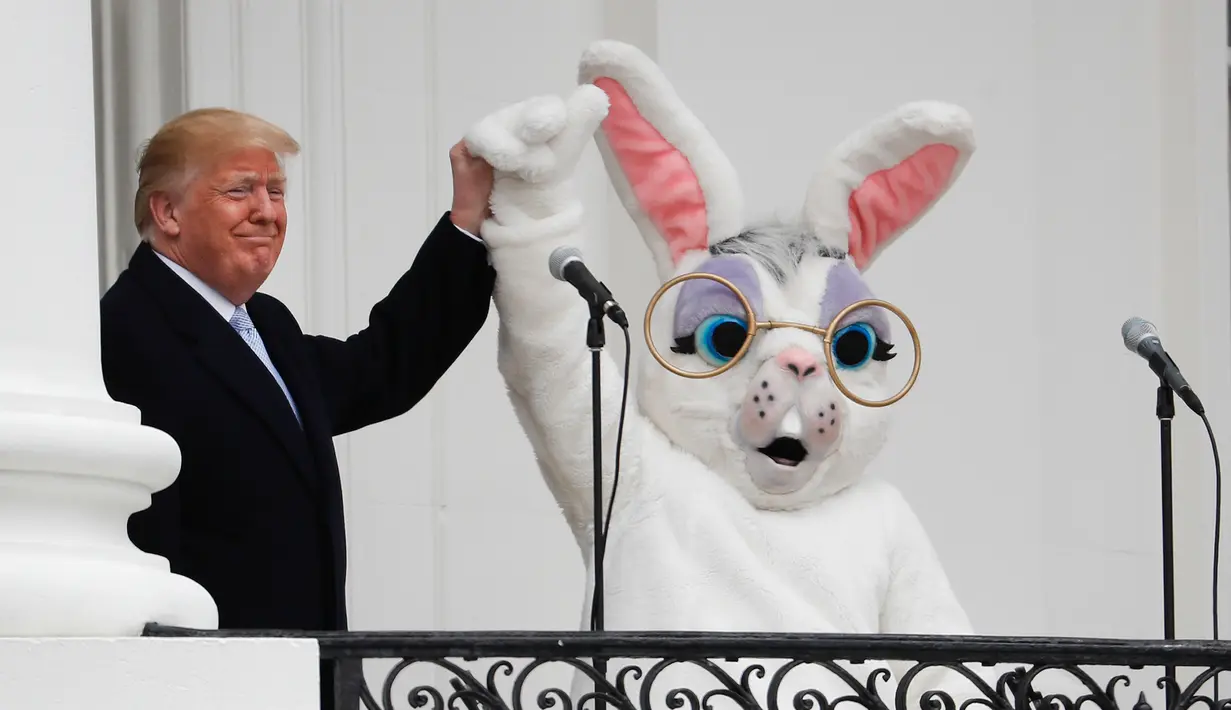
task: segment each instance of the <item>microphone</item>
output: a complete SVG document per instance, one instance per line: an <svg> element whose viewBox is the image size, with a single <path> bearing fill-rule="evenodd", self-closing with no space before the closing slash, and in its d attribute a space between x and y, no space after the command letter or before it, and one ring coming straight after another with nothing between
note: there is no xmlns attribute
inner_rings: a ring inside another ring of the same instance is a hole
<svg viewBox="0 0 1231 710"><path fill-rule="evenodd" d="M549 271L554 278L572 284L584 299L600 307L603 313L619 326L627 329L629 324L625 314L605 285L592 275L583 262L580 250L570 246L561 246L552 252L549 259Z"/></svg>
<svg viewBox="0 0 1231 710"><path fill-rule="evenodd" d="M1177 365L1163 348L1155 326L1150 322L1138 317L1132 317L1125 321L1121 329L1122 337L1126 348L1144 358L1149 364L1150 369L1172 389L1188 407L1200 416L1204 416L1204 407L1195 393L1182 375Z"/></svg>

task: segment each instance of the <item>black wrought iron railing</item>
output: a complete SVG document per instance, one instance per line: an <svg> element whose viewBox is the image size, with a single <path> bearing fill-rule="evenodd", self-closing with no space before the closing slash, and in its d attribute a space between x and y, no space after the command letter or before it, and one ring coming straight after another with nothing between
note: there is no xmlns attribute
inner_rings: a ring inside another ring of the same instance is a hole
<svg viewBox="0 0 1231 710"><path fill-rule="evenodd" d="M385 710L420 707L429 710L697 710L821 710L849 706L878 710L953 710L980 707L996 710L1144 710L1204 707L1213 710L1231 710L1231 699L1219 699L1213 680L1231 666L1231 644L1224 642L1042 638L779 634L587 632L364 632L202 631L151 624L145 631L148 636L308 637L318 642L322 659L336 674L337 707Z"/></svg>

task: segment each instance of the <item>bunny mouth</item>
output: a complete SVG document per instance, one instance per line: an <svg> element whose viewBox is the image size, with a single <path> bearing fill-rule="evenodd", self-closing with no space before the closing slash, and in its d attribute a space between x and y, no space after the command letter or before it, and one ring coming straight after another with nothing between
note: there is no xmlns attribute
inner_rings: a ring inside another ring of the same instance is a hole
<svg viewBox="0 0 1231 710"><path fill-rule="evenodd" d="M796 467L807 457L808 452L800 440L792 437L778 437L767 446L759 448L757 451L779 465L789 467Z"/></svg>

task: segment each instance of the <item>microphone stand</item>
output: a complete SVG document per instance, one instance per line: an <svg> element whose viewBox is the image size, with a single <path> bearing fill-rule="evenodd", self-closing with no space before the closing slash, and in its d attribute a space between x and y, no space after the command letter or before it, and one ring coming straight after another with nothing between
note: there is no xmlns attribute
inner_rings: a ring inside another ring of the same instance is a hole
<svg viewBox="0 0 1231 710"><path fill-rule="evenodd" d="M1157 391L1156 412L1160 427L1162 522L1163 530L1163 580L1164 636L1167 641L1175 640L1174 576L1172 493L1172 421L1175 415L1174 392L1161 377ZM1166 700L1168 708L1173 707L1176 685L1175 666L1168 665L1165 670L1167 681Z"/></svg>
<svg viewBox="0 0 1231 710"><path fill-rule="evenodd" d="M604 600L604 553L605 545L603 525L602 446L601 415L601 352L605 345L604 314L603 305L595 298L589 298L588 302L590 314L587 329L587 346L591 352L592 376L593 481L594 534L594 584L591 623L591 631L599 632L604 630L603 604ZM605 679L607 666L606 659L594 657L594 669ZM595 710L604 710L605 703L596 697Z"/></svg>

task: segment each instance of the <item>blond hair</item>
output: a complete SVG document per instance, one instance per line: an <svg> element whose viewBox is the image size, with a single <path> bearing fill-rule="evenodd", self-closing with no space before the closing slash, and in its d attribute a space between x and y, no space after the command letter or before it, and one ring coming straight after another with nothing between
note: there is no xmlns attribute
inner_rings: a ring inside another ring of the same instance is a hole
<svg viewBox="0 0 1231 710"><path fill-rule="evenodd" d="M148 241L153 222L149 198L156 192L182 193L199 171L208 167L211 162L238 150L254 147L262 147L273 151L277 156L298 154L300 146L286 131L267 121L251 114L224 108L204 108L188 112L166 123L141 149L137 164L138 186L134 201L134 224L142 239Z"/></svg>

